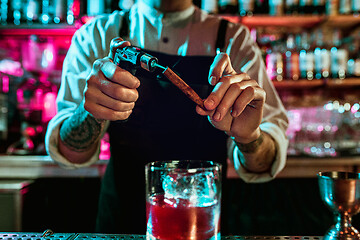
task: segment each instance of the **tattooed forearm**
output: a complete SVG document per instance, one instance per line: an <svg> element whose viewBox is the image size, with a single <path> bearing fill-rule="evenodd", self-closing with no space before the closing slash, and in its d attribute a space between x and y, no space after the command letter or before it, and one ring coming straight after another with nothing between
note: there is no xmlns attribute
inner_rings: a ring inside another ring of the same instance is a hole
<svg viewBox="0 0 360 240"><path fill-rule="evenodd" d="M77 152L82 152L87 150L95 143L99 140L102 131L105 125L105 123L97 120L88 112L84 109L83 105L80 105L75 112L72 117L64 121L60 129L60 137L64 145L70 149Z"/></svg>
<svg viewBox="0 0 360 240"><path fill-rule="evenodd" d="M275 143L271 136L265 133L261 133L261 137L253 142L249 144L236 144L243 155L240 159L240 163L249 171L254 172L264 172L269 171L270 167L271 167L276 155L276 148Z"/></svg>

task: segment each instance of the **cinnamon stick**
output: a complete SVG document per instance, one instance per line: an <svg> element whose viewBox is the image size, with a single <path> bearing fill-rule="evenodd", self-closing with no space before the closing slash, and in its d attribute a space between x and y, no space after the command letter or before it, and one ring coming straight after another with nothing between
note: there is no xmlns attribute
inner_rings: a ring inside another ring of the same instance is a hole
<svg viewBox="0 0 360 240"><path fill-rule="evenodd" d="M191 99L191 100L204 109L205 109L204 104L204 100L200 98L198 94L187 84L175 73L168 67L162 73L176 86Z"/></svg>

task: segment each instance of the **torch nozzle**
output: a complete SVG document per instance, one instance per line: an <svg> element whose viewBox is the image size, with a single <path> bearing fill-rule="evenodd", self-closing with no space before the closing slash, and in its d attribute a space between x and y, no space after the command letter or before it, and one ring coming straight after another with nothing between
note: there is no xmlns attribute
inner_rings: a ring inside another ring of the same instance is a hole
<svg viewBox="0 0 360 240"><path fill-rule="evenodd" d="M154 67L160 68L161 69L165 71L166 69L167 68L157 63L154 63Z"/></svg>

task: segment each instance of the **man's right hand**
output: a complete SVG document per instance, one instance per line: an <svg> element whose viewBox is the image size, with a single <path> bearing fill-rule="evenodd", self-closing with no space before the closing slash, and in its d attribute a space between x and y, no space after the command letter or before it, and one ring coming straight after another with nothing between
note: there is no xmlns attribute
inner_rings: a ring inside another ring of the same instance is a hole
<svg viewBox="0 0 360 240"><path fill-rule="evenodd" d="M85 100L84 104L84 108L98 120L111 120L109 121L123 120L127 119L130 115L137 99L138 99L138 93L137 89L140 85L139 79L134 76L129 72L119 67L112 62L113 56L116 50L117 49L132 45L128 41L124 41L120 38L114 38L111 42L109 56L95 61L91 72L87 79L84 95Z"/></svg>

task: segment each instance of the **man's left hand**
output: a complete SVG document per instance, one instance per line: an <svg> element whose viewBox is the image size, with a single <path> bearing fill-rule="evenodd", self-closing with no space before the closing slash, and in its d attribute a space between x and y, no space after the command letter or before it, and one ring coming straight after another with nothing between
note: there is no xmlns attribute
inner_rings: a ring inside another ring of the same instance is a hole
<svg viewBox="0 0 360 240"><path fill-rule="evenodd" d="M262 120L263 108L266 96L265 90L261 88L256 81L251 79L246 73L237 73L233 68L229 56L225 53L220 53L215 58L210 68L209 75L209 83L214 86L212 93L204 100L205 110L198 106L196 110L198 114L205 116L207 115L209 120L213 126L220 130L224 131L237 142L246 144L255 140L260 136L260 130L259 126Z"/></svg>

